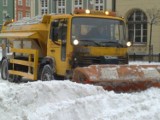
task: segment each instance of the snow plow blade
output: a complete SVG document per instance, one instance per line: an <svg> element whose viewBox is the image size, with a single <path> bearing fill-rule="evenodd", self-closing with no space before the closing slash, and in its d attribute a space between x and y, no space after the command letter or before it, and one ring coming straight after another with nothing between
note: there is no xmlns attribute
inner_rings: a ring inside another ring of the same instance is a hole
<svg viewBox="0 0 160 120"><path fill-rule="evenodd" d="M87 83L101 86L106 90L113 90L116 92L128 92L139 91L144 90L151 87L160 87L160 65L90 65L92 66L84 67L79 67L74 70L73 77L73 81L80 83Z"/></svg>

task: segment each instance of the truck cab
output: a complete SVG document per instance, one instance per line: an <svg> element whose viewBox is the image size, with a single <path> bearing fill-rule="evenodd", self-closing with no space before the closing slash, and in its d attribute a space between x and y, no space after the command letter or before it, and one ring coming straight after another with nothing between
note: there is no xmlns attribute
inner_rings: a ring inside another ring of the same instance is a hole
<svg viewBox="0 0 160 120"><path fill-rule="evenodd" d="M51 56L50 57L55 59L56 63L56 70L59 75L68 75L68 73L72 73L72 70L77 67L83 67L91 65L100 64L127 64L128 62L127 46L126 43L127 43L125 29L125 23L123 19L119 17L111 16L105 14L95 13L86 14L84 13L78 13L80 14L75 14L62 17L58 16L53 18L51 21L50 36L49 34L47 56Z"/></svg>

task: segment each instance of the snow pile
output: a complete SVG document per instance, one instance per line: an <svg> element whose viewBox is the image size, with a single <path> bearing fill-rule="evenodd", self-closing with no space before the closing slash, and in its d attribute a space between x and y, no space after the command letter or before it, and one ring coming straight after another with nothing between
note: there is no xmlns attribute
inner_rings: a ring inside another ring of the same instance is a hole
<svg viewBox="0 0 160 120"><path fill-rule="evenodd" d="M18 84L10 83L7 81L0 80L0 120L147 120L160 120L160 113L159 115L160 108L160 89L156 88L151 88L145 91L137 93L114 93L113 91L109 92L110 91L104 91L101 87L89 85L83 85L75 83L68 81L53 81L41 82L41 81L25 83Z"/></svg>
<svg viewBox="0 0 160 120"><path fill-rule="evenodd" d="M39 15L31 18L29 17L25 17L20 20L14 22L10 24L7 25L9 26L13 26L13 25L17 26L18 25L22 25L33 24L40 23L42 20L43 16Z"/></svg>
<svg viewBox="0 0 160 120"><path fill-rule="evenodd" d="M63 81L55 82L57 81L39 82L33 82L21 84L8 83L6 80L6 83L1 83L0 86L0 107L1 105L0 110L1 115L0 120L21 120L25 119L38 120L43 119L41 120L47 119L51 120L55 119L62 119L66 114L66 119L69 114L71 118L73 113L72 109L76 111L76 109L79 111L77 108L78 106L80 107L82 103L86 101L82 100L90 96L98 95L105 92L104 91L101 87L96 87L88 85L81 85L67 81ZM83 113L84 108L82 106L82 114L81 112L75 117L78 117L78 115L84 114L85 110ZM73 106L73 108L69 107L69 106ZM87 105L87 100L86 103Z"/></svg>
<svg viewBox="0 0 160 120"><path fill-rule="evenodd" d="M150 63L146 61L129 61L129 64L132 65L160 65L160 62L150 62Z"/></svg>

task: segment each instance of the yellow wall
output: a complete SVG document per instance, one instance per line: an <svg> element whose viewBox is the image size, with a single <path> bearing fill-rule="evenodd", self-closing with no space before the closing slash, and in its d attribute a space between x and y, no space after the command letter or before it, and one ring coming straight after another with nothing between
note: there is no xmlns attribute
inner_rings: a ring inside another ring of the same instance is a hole
<svg viewBox="0 0 160 120"><path fill-rule="evenodd" d="M134 9L140 9L144 12L146 13L146 10L149 9L155 8L160 9L160 0L117 0L116 7L117 13L122 16L126 18L130 11L132 11ZM152 41L153 47L153 53L155 54L159 54L160 52L160 25L153 25ZM143 46L140 45L132 47L129 51L131 53L135 53L133 52L145 54L146 53L147 55L148 51L148 42L147 45L143 45ZM149 43L150 27L148 24L148 38L147 40Z"/></svg>

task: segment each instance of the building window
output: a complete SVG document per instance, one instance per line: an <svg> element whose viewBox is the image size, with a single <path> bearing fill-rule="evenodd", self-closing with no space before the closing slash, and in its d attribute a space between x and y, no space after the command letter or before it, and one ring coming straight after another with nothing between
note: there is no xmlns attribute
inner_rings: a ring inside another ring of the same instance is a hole
<svg viewBox="0 0 160 120"><path fill-rule="evenodd" d="M104 10L104 0L95 0L95 10Z"/></svg>
<svg viewBox="0 0 160 120"><path fill-rule="evenodd" d="M65 13L66 11L66 6L65 8L66 4L65 6L65 0L58 0L57 3L57 13Z"/></svg>
<svg viewBox="0 0 160 120"><path fill-rule="evenodd" d="M8 15L7 11L3 11L3 21L5 21L7 16L8 16Z"/></svg>
<svg viewBox="0 0 160 120"><path fill-rule="evenodd" d="M74 0L74 9L83 9L83 4L82 6L83 0Z"/></svg>
<svg viewBox="0 0 160 120"><path fill-rule="evenodd" d="M26 6L30 7L30 0L26 0Z"/></svg>
<svg viewBox="0 0 160 120"><path fill-rule="evenodd" d="M26 17L30 17L30 12L26 12Z"/></svg>
<svg viewBox="0 0 160 120"><path fill-rule="evenodd" d="M3 0L3 6L7 6L7 0Z"/></svg>
<svg viewBox="0 0 160 120"><path fill-rule="evenodd" d="M135 43L146 43L147 41L147 17L143 11L139 10L135 10L129 15L128 20L128 34L129 40L132 40L134 44Z"/></svg>
<svg viewBox="0 0 160 120"><path fill-rule="evenodd" d="M48 12L48 0L41 0L41 12L42 16L43 14L47 14Z"/></svg>
<svg viewBox="0 0 160 120"><path fill-rule="evenodd" d="M22 0L18 0L18 5L22 6Z"/></svg>
<svg viewBox="0 0 160 120"><path fill-rule="evenodd" d="M23 12L22 11L18 11L18 20L21 20L23 17Z"/></svg>

